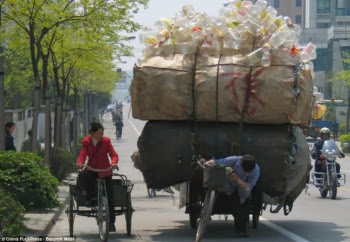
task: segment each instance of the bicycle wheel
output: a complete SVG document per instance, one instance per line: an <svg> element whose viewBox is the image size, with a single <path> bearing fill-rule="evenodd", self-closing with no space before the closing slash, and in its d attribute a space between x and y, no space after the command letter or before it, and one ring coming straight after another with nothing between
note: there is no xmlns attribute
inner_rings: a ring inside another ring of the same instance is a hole
<svg viewBox="0 0 350 242"><path fill-rule="evenodd" d="M209 189L206 193L206 194L204 202L202 209L198 227L196 235L196 242L200 242L205 233L206 227L209 222L212 211L214 205L215 199L215 190L213 190Z"/></svg>
<svg viewBox="0 0 350 242"><path fill-rule="evenodd" d="M97 220L99 230L99 234L101 241L105 242L108 241L109 231L109 212L108 201L106 197L104 195L100 200L98 205Z"/></svg>
<svg viewBox="0 0 350 242"><path fill-rule="evenodd" d="M130 236L131 232L132 219L133 211L132 205L131 202L131 198L130 194L128 194L127 199L128 199L128 203L125 214L126 224L127 235Z"/></svg>
<svg viewBox="0 0 350 242"><path fill-rule="evenodd" d="M69 229L69 233L70 237L73 237L74 223L75 216L74 211L76 209L76 205L74 199L73 193L71 189L70 188L69 197L69 207L68 211Z"/></svg>

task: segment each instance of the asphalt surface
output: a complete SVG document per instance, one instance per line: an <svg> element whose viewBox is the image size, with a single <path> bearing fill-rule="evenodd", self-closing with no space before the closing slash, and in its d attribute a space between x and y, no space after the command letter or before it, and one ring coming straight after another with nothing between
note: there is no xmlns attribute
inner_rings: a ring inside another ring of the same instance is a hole
<svg viewBox="0 0 350 242"><path fill-rule="evenodd" d="M268 208L263 214L258 229L253 229L249 226L249 238L238 238L233 229L233 217L229 216L227 222L223 216L212 216L212 220L208 226L203 241L250 241L333 241L350 241L350 188L349 183L339 189L337 199L321 198L319 192L313 185L309 184L307 193L303 192L294 203L293 211L286 217L282 211L278 214L271 214ZM178 192L174 197L162 191L154 198L148 198L146 187L141 173L133 167L130 156L136 149L136 143L145 123L128 116L129 104L124 104L124 123L123 136L121 140L115 140L114 129L111 122L111 117L108 113L104 118L105 135L112 138L114 146L120 157L120 173L127 175L135 185L132 194L132 200L135 211L133 216L132 229L132 234L129 238L126 234L125 218L118 215L116 224L117 232L110 234L110 241L194 241L196 232L190 228L188 215L184 214L184 208L178 209ZM98 227L95 219L80 216L76 216L74 226L74 234L77 241L98 241ZM49 235L50 236L67 237L69 234L67 214L63 213ZM346 158L337 160L341 164L342 170L350 178L350 159L348 155Z"/></svg>

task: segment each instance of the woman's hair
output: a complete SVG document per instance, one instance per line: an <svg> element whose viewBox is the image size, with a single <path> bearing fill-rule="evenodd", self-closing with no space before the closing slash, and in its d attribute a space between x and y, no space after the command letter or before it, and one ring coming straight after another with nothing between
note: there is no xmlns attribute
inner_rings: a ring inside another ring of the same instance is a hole
<svg viewBox="0 0 350 242"><path fill-rule="evenodd" d="M90 124L89 133L93 133L99 130L100 129L104 130L104 128L102 124L98 122L93 122Z"/></svg>
<svg viewBox="0 0 350 242"><path fill-rule="evenodd" d="M9 121L11 122L6 122L5 127L7 129L8 129L12 128L15 124L16 123Z"/></svg>

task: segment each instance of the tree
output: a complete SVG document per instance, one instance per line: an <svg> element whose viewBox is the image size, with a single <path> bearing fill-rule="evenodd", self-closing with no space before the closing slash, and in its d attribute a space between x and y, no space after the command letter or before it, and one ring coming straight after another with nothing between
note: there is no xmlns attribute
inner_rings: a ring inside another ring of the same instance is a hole
<svg viewBox="0 0 350 242"><path fill-rule="evenodd" d="M350 72L350 53L346 52L344 52L342 53L344 58L343 59L344 69L346 70L336 73L336 78L340 80L342 80L347 84L348 94L348 106L346 122L346 128L345 132L348 133L349 131L350 112Z"/></svg>
<svg viewBox="0 0 350 242"><path fill-rule="evenodd" d="M2 44L0 44L0 129L4 129L5 125L5 95L4 76L4 65L3 52L3 48ZM2 7L3 5L5 0L0 0L0 39L1 43L3 43L2 38L3 40L2 33L3 32L2 25ZM0 135L0 151L5 149L5 137L4 135Z"/></svg>
<svg viewBox="0 0 350 242"><path fill-rule="evenodd" d="M7 0L3 3L6 10L3 14L11 29L15 27L19 28L26 37L22 39L29 41L27 45L30 55L30 60L33 78L34 94L33 136L37 136L38 115L40 104L40 90L42 90L45 103L46 120L45 131L46 135L45 144L46 149L45 160L49 161L50 133L50 106L51 102L49 98L50 84L49 79L50 75L53 80L52 85L55 91L55 103L59 104L55 113L55 134L59 137L60 130L66 130L58 126L64 118L64 112L68 93L73 90L77 93L94 93L104 87L104 92L108 92L113 85L106 75L113 72L113 59L121 56L130 54L131 48L123 44L127 37L123 35L133 32L141 26L131 20L133 15L139 10L139 6L146 5L149 0L132 0L128 1L122 0L83 0L79 1L69 0ZM101 81L98 75L109 80L106 85L100 85L93 83ZM55 142L59 145L63 144L64 138L55 137ZM70 82L77 79L85 85L79 86ZM88 74L89 81L80 80ZM97 60L105 65L96 67ZM85 61L78 63L79 58ZM90 60L86 65L85 60Z"/></svg>

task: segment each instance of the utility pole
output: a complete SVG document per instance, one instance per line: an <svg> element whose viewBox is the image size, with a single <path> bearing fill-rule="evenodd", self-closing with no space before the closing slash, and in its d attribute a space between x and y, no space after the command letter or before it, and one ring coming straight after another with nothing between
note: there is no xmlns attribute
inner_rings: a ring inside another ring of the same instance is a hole
<svg viewBox="0 0 350 242"><path fill-rule="evenodd" d="M1 151L5 150L5 137L4 133L5 127L5 96L4 77L4 66L3 47L0 43L0 131L1 129L0 136L0 151ZM5 0L0 1L0 31L2 31L2 8L1 8Z"/></svg>

